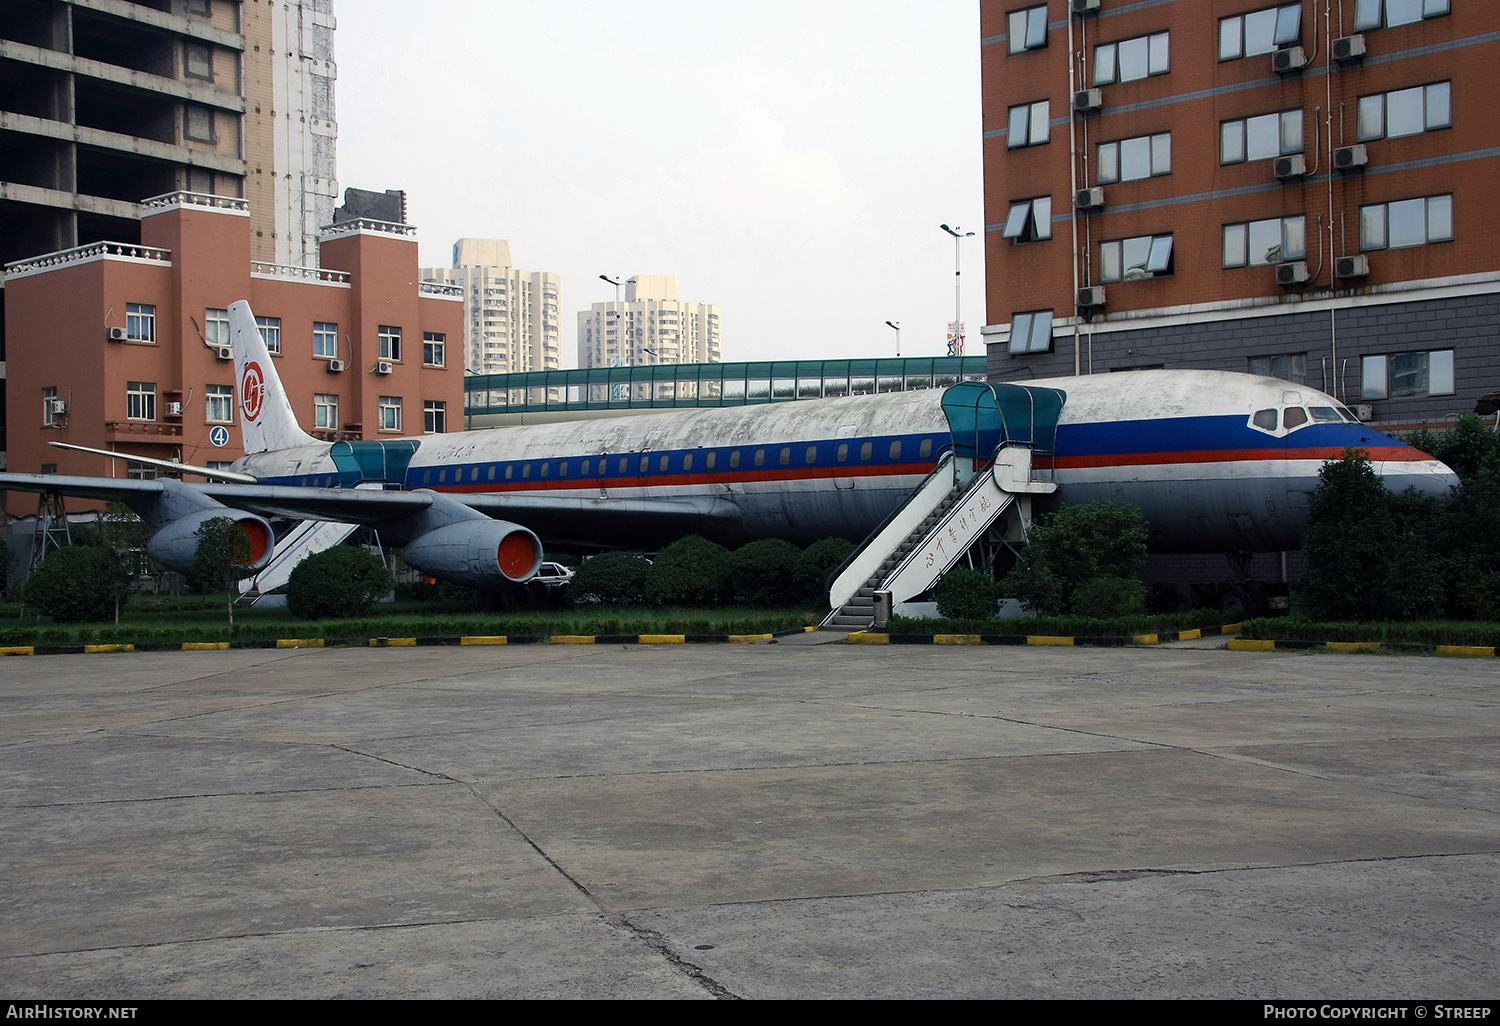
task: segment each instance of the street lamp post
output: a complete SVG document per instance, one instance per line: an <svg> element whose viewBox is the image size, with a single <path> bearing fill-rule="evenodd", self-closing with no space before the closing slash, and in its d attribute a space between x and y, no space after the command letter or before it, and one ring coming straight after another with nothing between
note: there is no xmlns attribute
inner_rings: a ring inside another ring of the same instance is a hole
<svg viewBox="0 0 1500 1026"><path fill-rule="evenodd" d="M888 320L884 323L895 330L896 334L896 357L900 358L901 354L900 331L900 323Z"/></svg>
<svg viewBox="0 0 1500 1026"><path fill-rule="evenodd" d="M962 357L964 340L961 308L960 243L962 239L975 236L974 232L963 233L958 226L951 227L945 223L940 225L941 229L952 236L955 241L955 319L952 326L949 355Z"/></svg>

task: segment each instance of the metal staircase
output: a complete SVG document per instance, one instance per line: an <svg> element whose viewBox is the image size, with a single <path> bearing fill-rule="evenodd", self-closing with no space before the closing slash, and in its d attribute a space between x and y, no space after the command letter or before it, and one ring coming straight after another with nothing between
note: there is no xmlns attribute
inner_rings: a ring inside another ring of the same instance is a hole
<svg viewBox="0 0 1500 1026"><path fill-rule="evenodd" d="M876 570L841 607L835 608L822 624L824 628L838 630L862 630L871 626L875 618L875 593L891 570L900 565L918 546L940 520L960 502L965 492L962 484L955 482L953 486L938 504L878 566Z"/></svg>
<svg viewBox="0 0 1500 1026"><path fill-rule="evenodd" d="M1032 497L1057 491L1055 481L1034 479L1033 457L1055 455L1057 422L1067 397L1061 390L1004 383L963 383L946 390L943 401L954 445L907 501L873 532L833 578L829 587L830 614L820 626L835 630L863 630L877 622L877 615L930 589L1004 518L1007 541L1022 541L1031 519Z"/></svg>

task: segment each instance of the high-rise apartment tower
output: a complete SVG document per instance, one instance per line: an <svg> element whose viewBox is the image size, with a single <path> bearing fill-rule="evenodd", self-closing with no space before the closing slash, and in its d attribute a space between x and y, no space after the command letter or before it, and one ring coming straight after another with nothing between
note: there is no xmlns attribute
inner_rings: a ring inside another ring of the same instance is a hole
<svg viewBox="0 0 1500 1026"><path fill-rule="evenodd" d="M528 272L513 267L509 241L485 239L458 239L453 248L453 268L422 268L423 280L457 286L463 289L465 325L465 366L470 372L484 374L559 369L560 361L559 276L551 272Z"/></svg>
<svg viewBox="0 0 1500 1026"><path fill-rule="evenodd" d="M597 367L721 362L721 317L718 305L685 302L679 299L677 278L670 276L639 275L626 280L624 302L599 302L578 314L578 367Z"/></svg>

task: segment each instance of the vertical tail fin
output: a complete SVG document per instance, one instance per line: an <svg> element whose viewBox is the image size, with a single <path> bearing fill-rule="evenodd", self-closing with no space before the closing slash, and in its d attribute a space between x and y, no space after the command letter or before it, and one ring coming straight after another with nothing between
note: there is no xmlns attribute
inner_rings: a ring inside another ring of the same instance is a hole
<svg viewBox="0 0 1500 1026"><path fill-rule="evenodd" d="M238 384L242 434L246 453L250 454L302 445L317 444L317 440L303 431L298 424L248 302L240 300L229 307L232 348Z"/></svg>

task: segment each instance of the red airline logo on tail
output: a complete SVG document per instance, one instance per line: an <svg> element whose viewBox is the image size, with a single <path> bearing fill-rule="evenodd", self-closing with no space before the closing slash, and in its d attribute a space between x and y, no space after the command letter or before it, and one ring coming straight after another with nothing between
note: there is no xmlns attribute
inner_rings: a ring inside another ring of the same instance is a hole
<svg viewBox="0 0 1500 1026"><path fill-rule="evenodd" d="M263 373L258 363L250 361L245 369L241 383L242 405L245 416L251 422L257 421L263 408L266 392Z"/></svg>

